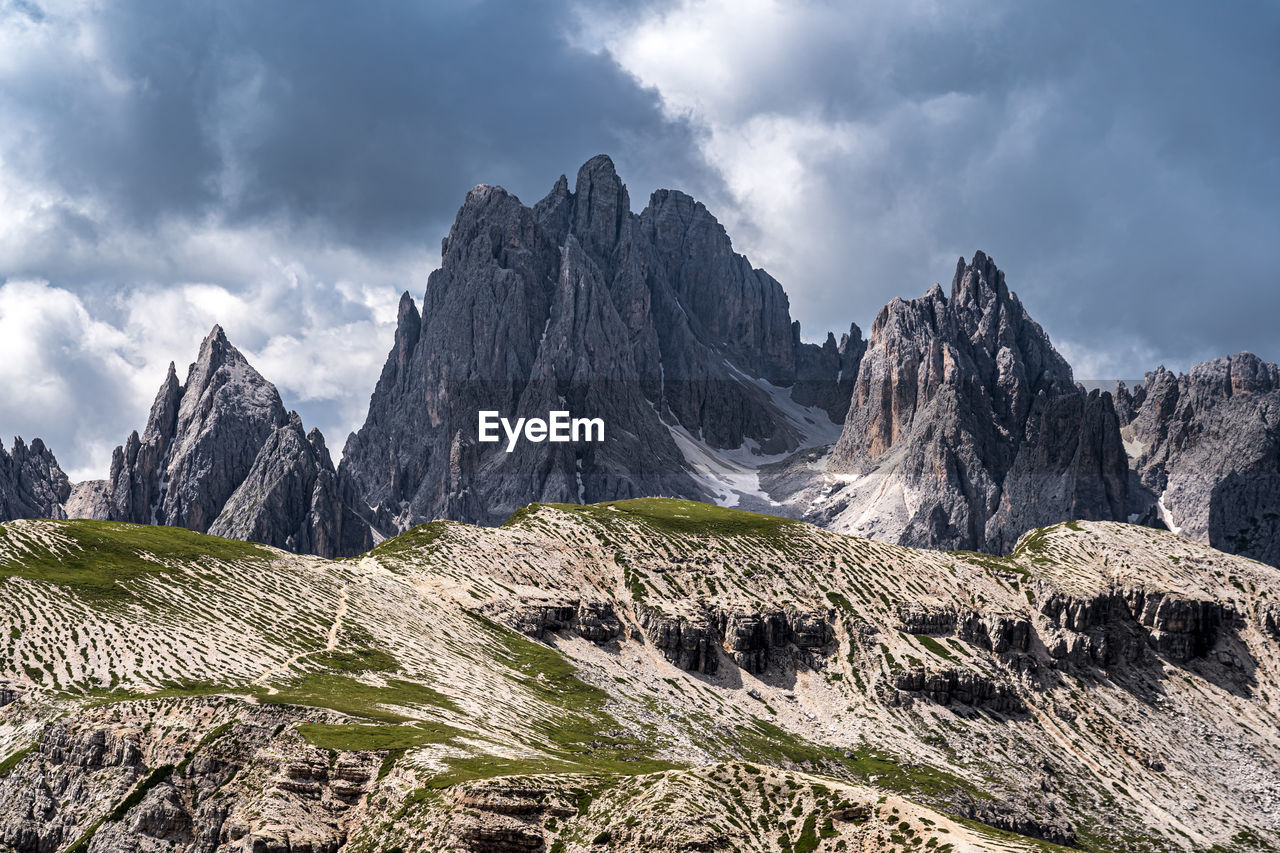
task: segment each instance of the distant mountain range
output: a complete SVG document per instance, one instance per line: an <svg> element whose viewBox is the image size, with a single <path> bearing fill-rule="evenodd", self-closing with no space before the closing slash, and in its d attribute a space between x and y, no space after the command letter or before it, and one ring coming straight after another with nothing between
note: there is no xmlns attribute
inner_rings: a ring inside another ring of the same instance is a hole
<svg viewBox="0 0 1280 853"><path fill-rule="evenodd" d="M588 503L656 495L688 498L789 516L899 544L1004 553L1029 529L1067 520L1130 521L1169 529L1222 550L1280 565L1280 369L1246 353L1201 364L1179 377L1159 368L1134 390L1086 391L1011 290L993 260L982 252L957 264L949 294L936 285L917 300L896 299L880 311L866 340L856 326L820 345L803 342L780 283L733 251L729 235L703 205L679 191L657 190L637 215L609 157L597 156L581 167L572 191L565 176L532 208L498 187L478 186L469 193L443 246L441 266L429 279L421 310L407 292L402 298L394 341L362 427L350 437L336 467L318 430L308 431L216 326L182 382L171 365L145 427L115 450L108 480L71 484L41 440L0 451L0 519L77 517L173 525L330 557L362 553L375 542L435 517L494 525L530 502ZM475 440L479 410L540 417L553 408L607 420L607 440L598 444L481 444Z"/></svg>

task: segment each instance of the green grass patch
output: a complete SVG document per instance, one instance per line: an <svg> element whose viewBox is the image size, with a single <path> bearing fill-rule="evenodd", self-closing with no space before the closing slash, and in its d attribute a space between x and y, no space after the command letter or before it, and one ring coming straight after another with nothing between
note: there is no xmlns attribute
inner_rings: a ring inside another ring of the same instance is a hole
<svg viewBox="0 0 1280 853"><path fill-rule="evenodd" d="M450 525L456 522L433 521L413 527L399 535L384 541L368 552L365 556L382 557L404 555L408 552L426 550L447 532Z"/></svg>
<svg viewBox="0 0 1280 853"><path fill-rule="evenodd" d="M851 615L855 615L856 611L850 601L842 593L831 591L827 591L826 596L830 603L844 613Z"/></svg>
<svg viewBox="0 0 1280 853"><path fill-rule="evenodd" d="M511 670L509 678L558 711L547 718L531 721L542 742L534 745L547 752L556 769L542 772L601 772L631 774L654 772L679 766L653 757L654 746L641 738L608 734L622 730L622 725L604 708L609 697L605 691L581 680L570 662L556 651L475 614L467 614L479 623L493 645L493 657ZM501 760L483 756L476 759L484 769ZM547 767L548 760L534 762Z"/></svg>
<svg viewBox="0 0 1280 853"><path fill-rule="evenodd" d="M298 726L297 730L308 744L319 748L343 751L399 751L446 742L463 733L458 729L441 723L420 721L414 724L400 725L339 724L305 723Z"/></svg>
<svg viewBox="0 0 1280 853"><path fill-rule="evenodd" d="M917 634L913 634L914 639L920 643L923 647L936 656L952 662L959 662L957 658L949 651L937 640L933 637L927 635Z"/></svg>
<svg viewBox="0 0 1280 853"><path fill-rule="evenodd" d="M0 779L10 774L17 765L37 748L37 744L32 744L13 753L0 762Z"/></svg>
<svg viewBox="0 0 1280 853"><path fill-rule="evenodd" d="M582 514L606 525L625 520L636 521L665 534L680 536L744 536L773 538L803 527L802 523L787 518L743 511L699 502L667 498L642 498L589 505L563 504L531 504L511 516L503 526L516 526L536 513L539 506L549 506L568 512Z"/></svg>
<svg viewBox="0 0 1280 853"><path fill-rule="evenodd" d="M86 598L115 600L130 597L119 584L134 578L164 573L169 569L155 560L143 558L144 554L169 562L192 563L213 559L225 561L274 560L274 553L260 545L198 533L182 528L86 520L44 522L73 543L66 552L56 553L40 548L33 552L16 549L14 533L0 525L0 549L7 545L22 555L0 559L0 578L16 577L41 581L72 588Z"/></svg>
<svg viewBox="0 0 1280 853"><path fill-rule="evenodd" d="M990 799L990 795L983 792L970 783L944 770L915 762L907 767L885 755L864 747L855 751L847 752L808 741L768 722L757 720L750 726L738 729L745 759L780 767L797 767L837 778L854 779L897 793L912 795L942 806L958 791L965 791L977 799Z"/></svg>
<svg viewBox="0 0 1280 853"><path fill-rule="evenodd" d="M452 700L427 685L400 679L389 680L385 686L370 685L344 674L332 672L309 673L300 679L278 686L278 694L268 694L263 689L256 695L262 704L287 705L329 709L353 716L385 723L411 723L412 718L391 709L391 705L415 708L440 708L459 713L458 707Z"/></svg>
<svg viewBox="0 0 1280 853"><path fill-rule="evenodd" d="M369 648L359 648L347 650L337 650L329 652L322 652L312 655L309 659L333 671L350 673L395 671L401 669L400 664L394 656L384 650Z"/></svg>

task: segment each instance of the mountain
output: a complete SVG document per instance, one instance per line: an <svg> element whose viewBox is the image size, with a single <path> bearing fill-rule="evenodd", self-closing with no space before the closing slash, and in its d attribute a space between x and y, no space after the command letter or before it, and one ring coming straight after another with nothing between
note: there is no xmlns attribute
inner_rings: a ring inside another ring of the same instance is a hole
<svg viewBox="0 0 1280 853"><path fill-rule="evenodd" d="M470 193L443 245L442 267L430 277L421 314L409 294L403 295L394 345L373 395L366 423L347 443L339 475L383 536L436 517L495 525L528 501L589 502L649 495L681 496L791 516L904 544L1005 553L1025 530L1069 519L1126 520L1129 516L1129 469L1111 395L1085 393L1076 386L1069 366L1006 285L1003 272L981 251L958 265L949 300L937 286L920 300L896 300L881 311L866 342L855 325L838 343L831 333L822 346L803 343L780 284L733 251L727 234L702 204L679 192L657 190L641 214L631 214L628 192L606 156L583 165L572 192L564 176L532 209L498 187L480 186ZM603 445L520 444L513 450L478 442L478 411L492 409L512 418L541 416L553 408L606 418L610 434Z"/></svg>
<svg viewBox="0 0 1280 853"><path fill-rule="evenodd" d="M564 175L531 207L499 187L479 185L468 194L442 247L441 267L429 276L421 308L407 292L401 298L393 343L360 429L348 438L336 469L321 435L287 412L279 395L215 326L183 384L172 365L141 436L135 433L115 452L109 479L70 485L40 441L0 457L0 518L68 516L175 525L329 557L353 555L418 523L443 518L496 526L528 502L588 503L651 496L676 496L776 514L903 545L1007 553L1025 531L1067 520L1133 521L1172 529L1221 549L1280 565L1280 440L1277 436L1277 368L1245 354L1200 365L1183 378L1159 369L1133 390L1085 391L987 254L958 261L949 294L937 284L919 299L895 299L879 312L865 341L857 326L820 344L804 342L781 285L734 250L729 236L704 205L678 191L657 190L638 215L608 156L584 163L572 186ZM603 442L481 441L480 412L493 412L511 422L545 418L554 410L604 421Z"/></svg>
<svg viewBox="0 0 1280 853"><path fill-rule="evenodd" d="M1110 394L1086 393L1073 382L1071 369L1006 285L1004 273L981 251L970 262L958 261L949 299L937 284L919 300L895 299L876 316L858 373L844 428L826 463L818 501L811 501L809 516L831 527L914 546L1007 552L1026 530L1069 519L1125 520L1128 502L1128 464Z"/></svg>
<svg viewBox="0 0 1280 853"><path fill-rule="evenodd" d="M1067 523L1027 534L1007 558L909 548L830 532L798 522L683 501L649 499L588 506L530 506L497 529L436 521L384 542L357 560L330 561L171 527L92 521L14 521L0 527L0 850L23 851L564 851L1053 851L1266 851L1280 845L1280 572L1162 531L1108 522Z"/></svg>
<svg viewBox="0 0 1280 853"><path fill-rule="evenodd" d="M340 500L336 472L318 430L305 435L299 417L286 412L276 388L258 373L229 341L221 327L216 325L200 346L197 360L190 366L185 383L180 383L173 363L155 398L143 436L134 431L113 453L108 481L78 485L73 508L76 517L184 527L332 557L359 553L373 544L369 527Z"/></svg>
<svg viewBox="0 0 1280 853"><path fill-rule="evenodd" d="M7 451L0 444L0 521L24 518L65 518L64 505L71 493L71 486L67 476L62 470L53 454L38 437L29 446L19 437L14 440L12 451Z"/></svg>
<svg viewBox="0 0 1280 853"><path fill-rule="evenodd" d="M1135 452L1134 467L1168 529L1227 552L1239 554L1280 566L1280 367L1247 352L1195 365L1189 373L1176 376L1162 367L1147 375L1124 430Z"/></svg>
<svg viewBox="0 0 1280 853"><path fill-rule="evenodd" d="M728 235L704 206L678 191L656 191L641 214L631 213L629 197L609 158L600 155L581 167L572 193L563 175L546 197L530 208L499 187L479 186L471 191L442 247L442 266L429 277L421 314L407 293L401 302L394 345L373 394L366 423L346 444L340 474L374 511L369 519L388 535L434 517L497 524L519 507L534 500L589 502L654 494L737 501L740 496L689 458L729 451L777 456L835 439L861 351L860 333L854 326L842 345L802 343L780 284L733 251ZM477 443L479 410L496 410L513 420L558 410L607 419L607 440L599 445L520 445L510 454L501 445Z"/></svg>

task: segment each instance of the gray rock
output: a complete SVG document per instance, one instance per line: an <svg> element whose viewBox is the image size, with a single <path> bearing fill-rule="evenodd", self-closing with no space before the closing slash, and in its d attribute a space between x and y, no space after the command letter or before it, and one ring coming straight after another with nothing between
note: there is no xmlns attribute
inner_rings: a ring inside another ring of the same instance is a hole
<svg viewBox="0 0 1280 853"><path fill-rule="evenodd" d="M366 521L343 504L335 470L321 434L317 428L305 435L300 417L293 411L288 423L275 431L262 446L249 472L229 499L208 532L215 535L258 542L301 553L312 553L331 558L362 553L373 546L371 531Z"/></svg>
<svg viewBox="0 0 1280 853"><path fill-rule="evenodd" d="M110 480L90 480L74 484L65 505L65 511L68 518L106 520L111 518L112 506Z"/></svg>
<svg viewBox="0 0 1280 853"><path fill-rule="evenodd" d="M213 327L182 384L172 363L158 392L143 435L134 432L114 453L107 483L86 483L77 488L73 509L81 516L137 523L165 524L255 541L327 557L350 556L371 547L372 537L367 522L347 509L346 498L320 433L304 434L300 420L287 414L276 388L256 371L228 340L220 326Z"/></svg>
<svg viewBox="0 0 1280 853"><path fill-rule="evenodd" d="M1002 713L1017 714L1026 713L1027 707L1012 684L1001 682L979 673L955 668L948 668L932 671L920 667L898 672L894 676L894 687L902 693L919 695L941 705L962 704L974 707L981 707Z"/></svg>
<svg viewBox="0 0 1280 853"><path fill-rule="evenodd" d="M173 364L157 395L143 436L134 433L113 455L109 479L112 485L113 520L173 525L206 533L228 500L247 475L267 437L289 421L276 388L251 367L240 352L229 343L221 327L216 325L201 346L197 361L189 369L186 382L180 385Z"/></svg>
<svg viewBox="0 0 1280 853"><path fill-rule="evenodd" d="M843 433L830 458L831 472L868 476L871 487L849 489L815 515L820 523L851 507L878 520L872 535L914 546L1006 551L1025 530L1068 519L1125 519L1129 471L1110 394L1086 394L1073 383L1071 369L1006 285L1003 273L980 251L970 263L958 262L949 300L937 284L922 299L892 301L876 318L860 367Z"/></svg>
<svg viewBox="0 0 1280 853"><path fill-rule="evenodd" d="M372 397L366 423L346 444L339 477L375 527L387 536L434 517L497 524L520 507L534 501L593 502L651 495L711 498L693 478L671 432L679 426L712 448L738 448L749 442L767 453L793 450L801 444L800 427L777 407L762 379L801 402L842 418L862 347L856 326L843 344L803 344L791 322L785 294L778 283L733 251L727 234L705 207L680 192L658 191L641 214L631 214L629 196L608 157L598 156L584 164L571 191L563 175L547 196L530 209L501 188L480 185L471 191L442 247L442 267L430 276L421 314L407 293L402 298L395 341ZM605 443L521 444L511 454L500 444L478 443L478 411L495 410L507 418L543 416L552 409L607 420Z"/></svg>
<svg viewBox="0 0 1280 853"><path fill-rule="evenodd" d="M1144 449L1135 466L1142 483L1158 501L1162 522L1182 535L1226 551L1280 566L1280 368L1246 352L1196 365L1189 373L1176 376L1162 367L1147 375L1143 399L1129 428Z"/></svg>
<svg viewBox="0 0 1280 853"><path fill-rule="evenodd" d="M24 518L45 518L60 519L66 517L63 505L71 493L70 483L53 454L38 437L28 447L21 437L16 437L11 452L0 446L0 521Z"/></svg>
<svg viewBox="0 0 1280 853"><path fill-rule="evenodd" d="M667 660L681 669L709 674L717 672L719 664L719 639L716 627L708 614L668 614L652 608L641 608L640 617L647 641Z"/></svg>

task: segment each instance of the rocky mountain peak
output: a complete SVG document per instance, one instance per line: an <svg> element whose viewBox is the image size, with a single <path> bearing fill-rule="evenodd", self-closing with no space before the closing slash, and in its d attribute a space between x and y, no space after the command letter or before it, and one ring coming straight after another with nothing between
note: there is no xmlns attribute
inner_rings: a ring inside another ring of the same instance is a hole
<svg viewBox="0 0 1280 853"><path fill-rule="evenodd" d="M1190 372L1186 385L1192 392L1206 397L1229 398L1239 394L1264 394L1280 389L1280 376L1276 365L1267 363L1252 353L1245 351L1232 356L1223 357L1195 365Z"/></svg>
<svg viewBox="0 0 1280 853"><path fill-rule="evenodd" d="M307 434L297 411L290 411L286 422L273 431L261 445L248 471L209 529L210 534L259 542L295 552L312 553L331 558L362 553L373 545L369 526L345 505L338 477L320 431L314 428Z"/></svg>
<svg viewBox="0 0 1280 853"><path fill-rule="evenodd" d="M229 340L221 326L215 325L202 342L184 383L179 382L175 365L171 363L154 401L143 434L134 431L114 452L108 481L84 484L74 504L77 515L101 519L180 526L203 532L213 529L285 547L324 548L326 556L340 555L369 541L367 527L357 519L342 533L343 512L331 459L317 430L308 439L296 412L286 412L276 387L262 376ZM317 512L317 506L324 507L311 533L298 535L299 517ZM237 527L219 520L232 505ZM282 429L296 434L301 446L278 434ZM255 494L244 492L244 486L253 471ZM327 480L319 493L313 487L327 471ZM278 497L275 503L263 500L267 490Z"/></svg>
<svg viewBox="0 0 1280 853"><path fill-rule="evenodd" d="M1127 506L1127 467L1110 395L1085 396L1071 381L1070 368L1006 285L1004 273L980 250L970 262L959 259L949 300L937 284L917 300L894 299L877 315L860 366L843 432L832 453L830 470L864 477L821 510L838 519L841 505L854 508L843 523L853 531L919 546L1001 550L1012 546L1020 533L1051 518L1122 518ZM1054 483L1054 495L1044 495L1048 483Z"/></svg>
<svg viewBox="0 0 1280 853"><path fill-rule="evenodd" d="M573 195L574 203L570 229L590 255L601 258L611 255L630 223L631 215L629 193L617 174L612 159L602 154L589 159L579 170Z"/></svg>
<svg viewBox="0 0 1280 853"><path fill-rule="evenodd" d="M631 213L629 194L609 157L601 155L583 164L572 186L563 175L532 209L497 188L473 189L449 233L441 267L428 280L419 329L415 329L412 300L403 299L395 343L373 397L365 426L348 441L340 469L380 524L395 519L383 534L441 515L494 523L530 500L599 500L643 494L707 495L689 475L690 465L673 438L673 429L712 448L754 448L767 455L797 448L809 433L833 434L832 418L843 417L862 344L855 327L846 346L801 343L792 327L786 296L778 282L733 251L728 235L706 208L682 192L659 190L641 214ZM560 408L611 413L617 443L606 449L549 447L510 454L476 442L477 409L535 415ZM820 406L826 413L796 415L803 406ZM770 395L792 398L784 412Z"/></svg>
<svg viewBox="0 0 1280 853"><path fill-rule="evenodd" d="M1194 365L1187 374L1177 375L1162 367L1148 373L1128 432L1141 452L1134 464L1164 525L1185 536L1227 551L1280 566L1280 367L1246 352Z"/></svg>
<svg viewBox="0 0 1280 853"><path fill-rule="evenodd" d="M20 518L65 518L63 505L71 494L71 485L67 476L60 467L54 455L40 438L34 439L28 446L21 437L15 437L11 451L7 451L0 444L0 522Z"/></svg>

